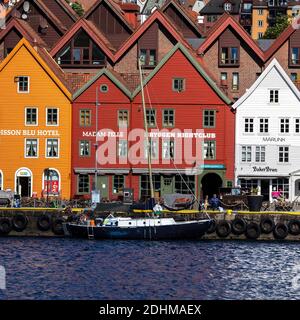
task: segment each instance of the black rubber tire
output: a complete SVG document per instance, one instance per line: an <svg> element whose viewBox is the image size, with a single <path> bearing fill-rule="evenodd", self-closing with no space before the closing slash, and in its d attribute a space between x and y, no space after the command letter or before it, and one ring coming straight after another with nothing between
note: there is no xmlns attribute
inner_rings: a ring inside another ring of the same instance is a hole
<svg viewBox="0 0 300 320"><path fill-rule="evenodd" d="M207 231L206 232L207 234L211 234L215 232L216 230L216 221L217 220L213 219L212 218L211 223Z"/></svg>
<svg viewBox="0 0 300 320"><path fill-rule="evenodd" d="M259 224L255 223L256 222L252 222L248 224L245 233L245 235L247 238L248 239L254 240L258 238L261 234L261 230Z"/></svg>
<svg viewBox="0 0 300 320"><path fill-rule="evenodd" d="M268 234L272 233L275 227L275 224L273 219L269 217L263 217L260 222L261 233Z"/></svg>
<svg viewBox="0 0 300 320"><path fill-rule="evenodd" d="M292 235L299 235L300 233L300 220L294 219L293 219L288 222L288 232Z"/></svg>
<svg viewBox="0 0 300 320"><path fill-rule="evenodd" d="M61 218L57 218L57 220L56 218L52 224L52 230L55 235L64 235L63 224L64 221L65 223L65 220Z"/></svg>
<svg viewBox="0 0 300 320"><path fill-rule="evenodd" d="M273 234L275 238L275 239L282 240L286 238L288 234L288 228L286 224L281 222L277 223L274 229Z"/></svg>
<svg viewBox="0 0 300 320"><path fill-rule="evenodd" d="M7 218L1 218L0 221L0 235L5 236L9 234L12 230L12 227L11 220Z"/></svg>
<svg viewBox="0 0 300 320"><path fill-rule="evenodd" d="M231 223L231 225L232 233L236 235L240 235L245 233L247 226L247 225L246 221L242 218L235 218Z"/></svg>
<svg viewBox="0 0 300 320"><path fill-rule="evenodd" d="M17 214L17 215L13 217L12 224L13 231L14 230L18 232L21 232L25 230L28 224L28 219L25 215L21 214Z"/></svg>
<svg viewBox="0 0 300 320"><path fill-rule="evenodd" d="M216 227L216 231L217 235L221 238L226 238L231 232L231 226L229 222L225 220L219 221Z"/></svg>
<svg viewBox="0 0 300 320"><path fill-rule="evenodd" d="M39 217L37 222L37 226L40 231L49 231L51 227L51 220L49 216L45 214L46 215L43 215Z"/></svg>

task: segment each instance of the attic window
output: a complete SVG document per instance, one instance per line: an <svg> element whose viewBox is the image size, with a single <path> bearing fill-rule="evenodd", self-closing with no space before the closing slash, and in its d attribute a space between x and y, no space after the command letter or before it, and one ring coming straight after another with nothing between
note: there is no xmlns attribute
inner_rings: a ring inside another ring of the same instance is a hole
<svg viewBox="0 0 300 320"><path fill-rule="evenodd" d="M231 11L232 9L232 4L227 2L225 3L224 4L224 10L227 11Z"/></svg>
<svg viewBox="0 0 300 320"><path fill-rule="evenodd" d="M103 93L107 93L109 89L108 90L108 85L104 84L100 86L100 91Z"/></svg>

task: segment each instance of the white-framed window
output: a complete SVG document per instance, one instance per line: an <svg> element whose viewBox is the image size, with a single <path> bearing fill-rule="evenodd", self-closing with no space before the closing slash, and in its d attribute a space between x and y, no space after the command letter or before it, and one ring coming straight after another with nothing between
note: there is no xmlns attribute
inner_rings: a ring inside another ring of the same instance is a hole
<svg viewBox="0 0 300 320"><path fill-rule="evenodd" d="M263 20L258 20L258 27L263 27Z"/></svg>
<svg viewBox="0 0 300 320"><path fill-rule="evenodd" d="M162 158L165 159L174 159L175 153L175 141L172 139L168 140L163 140L162 145Z"/></svg>
<svg viewBox="0 0 300 320"><path fill-rule="evenodd" d="M153 139L149 138L149 141L151 153L151 158L154 159L158 159L158 151L159 143L158 139ZM146 141L145 139L145 151L144 149L145 155L146 160L148 156L148 154L147 139Z"/></svg>
<svg viewBox="0 0 300 320"><path fill-rule="evenodd" d="M259 121L259 132L262 133L268 133L269 131L269 119L267 118L260 118Z"/></svg>
<svg viewBox="0 0 300 320"><path fill-rule="evenodd" d="M46 108L46 116L47 126L58 126L59 124L59 109L57 108Z"/></svg>
<svg viewBox="0 0 300 320"><path fill-rule="evenodd" d="M243 146L241 147L242 153L242 162L251 162L252 148L251 146Z"/></svg>
<svg viewBox="0 0 300 320"><path fill-rule="evenodd" d="M81 140L79 143L79 153L80 157L89 157L91 154L91 142L87 140Z"/></svg>
<svg viewBox="0 0 300 320"><path fill-rule="evenodd" d="M155 127L156 125L156 110L154 109L146 109L146 120L149 127Z"/></svg>
<svg viewBox="0 0 300 320"><path fill-rule="evenodd" d="M18 87L17 92L20 93L29 93L30 91L30 78L27 76L18 76L17 79Z"/></svg>
<svg viewBox="0 0 300 320"><path fill-rule="evenodd" d="M38 158L38 139L27 139L26 137L25 142L25 158Z"/></svg>
<svg viewBox="0 0 300 320"><path fill-rule="evenodd" d="M46 158L59 158L59 139L55 138L50 138L52 139L46 139Z"/></svg>
<svg viewBox="0 0 300 320"><path fill-rule="evenodd" d="M263 9L258 9L257 12L258 10L258 15L263 15Z"/></svg>
<svg viewBox="0 0 300 320"><path fill-rule="evenodd" d="M127 157L128 149L128 144L127 140L119 140L118 147L118 157L121 158L125 158Z"/></svg>
<svg viewBox="0 0 300 320"><path fill-rule="evenodd" d="M184 91L185 89L186 84L185 83L185 79L183 78L174 78L172 81L172 87L173 91L180 92Z"/></svg>
<svg viewBox="0 0 300 320"><path fill-rule="evenodd" d="M203 142L203 158L206 160L212 160L216 159L216 141L208 140Z"/></svg>
<svg viewBox="0 0 300 320"><path fill-rule="evenodd" d="M274 89L270 89L269 92L269 102L272 103L279 103L279 90Z"/></svg>
<svg viewBox="0 0 300 320"><path fill-rule="evenodd" d="M288 163L289 161L289 147L287 146L279 146L279 163Z"/></svg>
<svg viewBox="0 0 300 320"><path fill-rule="evenodd" d="M3 190L3 179L4 181L3 177L3 173L1 169L0 171L0 190Z"/></svg>
<svg viewBox="0 0 300 320"><path fill-rule="evenodd" d="M227 11L231 11L232 7L231 3L228 2L224 4L224 10Z"/></svg>
<svg viewBox="0 0 300 320"><path fill-rule="evenodd" d="M255 149L255 162L265 162L266 160L266 147L264 146L256 146Z"/></svg>
<svg viewBox="0 0 300 320"><path fill-rule="evenodd" d="M280 133L288 133L290 132L289 128L290 130L290 119L288 118L280 118Z"/></svg>
<svg viewBox="0 0 300 320"><path fill-rule="evenodd" d="M295 133L300 133L300 118L295 118Z"/></svg>
<svg viewBox="0 0 300 320"><path fill-rule="evenodd" d="M25 125L28 126L37 126L38 124L38 109L35 107L26 107L25 110Z"/></svg>
<svg viewBox="0 0 300 320"><path fill-rule="evenodd" d="M258 32L258 39L262 39L263 37L263 32Z"/></svg>
<svg viewBox="0 0 300 320"><path fill-rule="evenodd" d="M253 133L254 131L254 118L245 118L244 121L244 132L247 133Z"/></svg>
<svg viewBox="0 0 300 320"><path fill-rule="evenodd" d="M175 124L175 110L173 109L163 109L163 113L162 118L164 128L165 127L173 127Z"/></svg>
<svg viewBox="0 0 300 320"><path fill-rule="evenodd" d="M128 127L129 121L129 111L127 110L118 110L118 126L121 127Z"/></svg>

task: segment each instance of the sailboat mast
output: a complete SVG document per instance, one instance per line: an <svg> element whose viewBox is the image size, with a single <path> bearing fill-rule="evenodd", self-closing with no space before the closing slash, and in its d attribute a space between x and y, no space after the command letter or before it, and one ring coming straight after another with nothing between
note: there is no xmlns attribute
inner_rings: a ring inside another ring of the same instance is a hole
<svg viewBox="0 0 300 320"><path fill-rule="evenodd" d="M141 61L139 58L139 64L138 62L139 67L140 79L141 90L142 98L143 111L144 119L144 126L146 133L147 156L148 163L149 179L150 186L151 198L154 199L154 192L153 179L152 172L151 149L148 131L148 126L146 112L145 101L144 90L141 65Z"/></svg>

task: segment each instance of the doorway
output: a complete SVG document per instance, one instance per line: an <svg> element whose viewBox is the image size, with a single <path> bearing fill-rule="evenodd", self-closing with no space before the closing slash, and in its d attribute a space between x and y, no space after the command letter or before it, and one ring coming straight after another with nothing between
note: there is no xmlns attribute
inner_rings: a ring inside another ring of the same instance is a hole
<svg viewBox="0 0 300 320"><path fill-rule="evenodd" d="M270 189L269 191L270 181L268 180L261 180L261 195L263 195L263 201L269 201L269 197Z"/></svg>
<svg viewBox="0 0 300 320"><path fill-rule="evenodd" d="M97 188L100 192L100 198L103 199L109 199L109 189L108 176L99 176L98 174L97 181Z"/></svg>
<svg viewBox="0 0 300 320"><path fill-rule="evenodd" d="M201 181L202 188L202 192L203 200L207 195L210 199L213 195L214 194L219 194L219 190L222 186L223 182L221 178L218 174L213 173L209 173L205 175L204 175Z"/></svg>
<svg viewBox="0 0 300 320"><path fill-rule="evenodd" d="M161 190L161 195L170 194L175 193L173 192L174 188L173 176L162 176L161 179L162 179Z"/></svg>
<svg viewBox="0 0 300 320"><path fill-rule="evenodd" d="M30 197L31 195L31 178L29 177L17 177L17 193L22 197Z"/></svg>

